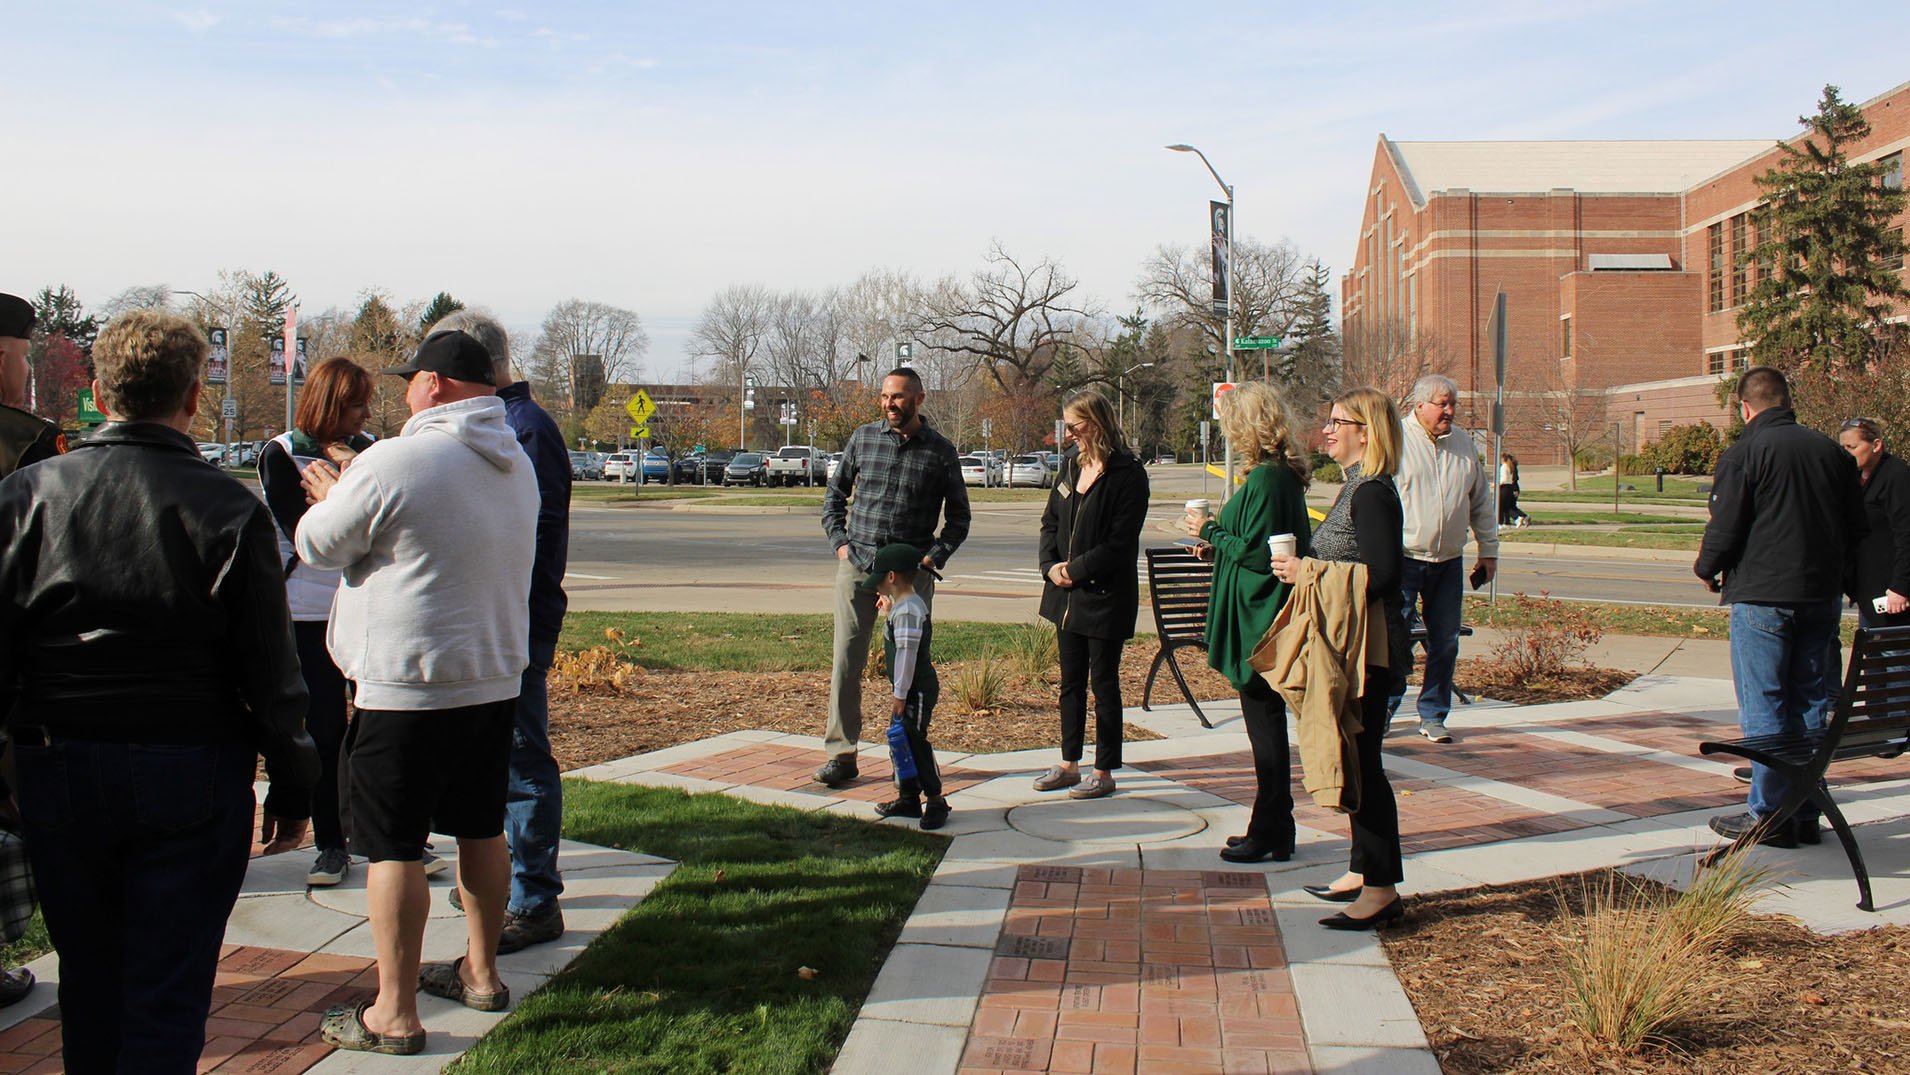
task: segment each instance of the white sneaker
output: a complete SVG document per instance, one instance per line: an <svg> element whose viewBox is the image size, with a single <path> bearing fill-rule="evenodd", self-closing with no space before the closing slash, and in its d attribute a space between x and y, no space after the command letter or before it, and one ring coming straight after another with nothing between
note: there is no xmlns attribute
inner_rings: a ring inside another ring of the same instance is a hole
<svg viewBox="0 0 1910 1075"><path fill-rule="evenodd" d="M450 863L445 859L438 856L427 850L423 854L422 863L423 871L426 877L432 877L440 875L449 867Z"/></svg>

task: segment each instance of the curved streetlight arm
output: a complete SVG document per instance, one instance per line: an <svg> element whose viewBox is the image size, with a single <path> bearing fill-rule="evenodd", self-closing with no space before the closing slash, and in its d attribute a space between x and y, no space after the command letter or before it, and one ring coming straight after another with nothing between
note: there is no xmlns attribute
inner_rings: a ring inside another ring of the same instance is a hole
<svg viewBox="0 0 1910 1075"><path fill-rule="evenodd" d="M1164 147L1172 151L1193 153L1200 158L1204 165L1222 189L1230 203L1235 195L1232 187L1224 181L1212 164L1198 148L1185 144L1173 144Z"/></svg>

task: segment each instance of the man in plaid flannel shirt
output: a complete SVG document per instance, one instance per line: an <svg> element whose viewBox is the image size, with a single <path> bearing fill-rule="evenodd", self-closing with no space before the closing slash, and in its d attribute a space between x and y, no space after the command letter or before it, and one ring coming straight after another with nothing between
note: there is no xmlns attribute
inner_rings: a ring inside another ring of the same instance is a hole
<svg viewBox="0 0 1910 1075"><path fill-rule="evenodd" d="M857 778L856 749L862 727L861 682L876 614L876 594L857 588L880 547L903 542L923 551L922 564L941 568L968 535L971 514L955 447L919 415L925 393L918 373L902 366L884 377L880 398L884 418L856 429L823 498L822 525L838 556L834 606L834 641L830 708L825 743L830 759L815 773L815 781L834 788ZM933 578L920 575L916 592L933 608ZM944 520L939 539L934 532L938 516Z"/></svg>

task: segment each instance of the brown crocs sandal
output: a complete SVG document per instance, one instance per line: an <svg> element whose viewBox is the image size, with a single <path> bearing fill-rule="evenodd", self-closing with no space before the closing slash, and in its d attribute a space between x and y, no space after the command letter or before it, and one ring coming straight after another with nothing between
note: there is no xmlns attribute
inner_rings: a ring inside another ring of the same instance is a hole
<svg viewBox="0 0 1910 1075"><path fill-rule="evenodd" d="M320 1030L322 1041L339 1049L397 1055L415 1055L424 1051L425 1035L423 1031L407 1035L382 1035L370 1030L364 1023L363 1014L372 1002L368 1001L354 1007L342 1006L329 1009L322 1019Z"/></svg>
<svg viewBox="0 0 1910 1075"><path fill-rule="evenodd" d="M464 956L448 963L438 962L423 964L419 974L419 989L428 994L457 1002L474 1010L492 1012L505 1010L510 1004L510 992L507 986L495 992L479 992L466 986L459 973Z"/></svg>

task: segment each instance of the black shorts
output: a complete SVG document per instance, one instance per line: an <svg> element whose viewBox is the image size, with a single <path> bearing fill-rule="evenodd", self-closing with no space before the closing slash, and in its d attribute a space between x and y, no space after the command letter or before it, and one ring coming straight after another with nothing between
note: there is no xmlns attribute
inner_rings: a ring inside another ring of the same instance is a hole
<svg viewBox="0 0 1910 1075"><path fill-rule="evenodd" d="M502 835L516 699L444 710L406 711L358 710L346 737L345 798L349 805L350 849L372 861L421 861L427 837L434 831L456 838L480 839Z"/></svg>

